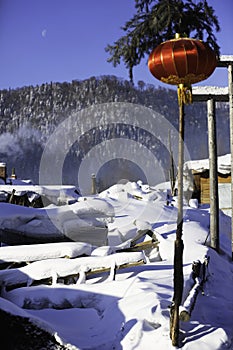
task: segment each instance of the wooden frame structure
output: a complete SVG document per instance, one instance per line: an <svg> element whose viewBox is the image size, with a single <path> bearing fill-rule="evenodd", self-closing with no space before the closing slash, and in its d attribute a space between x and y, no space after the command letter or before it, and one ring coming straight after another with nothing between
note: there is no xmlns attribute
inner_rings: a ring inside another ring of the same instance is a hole
<svg viewBox="0 0 233 350"><path fill-rule="evenodd" d="M215 101L229 102L230 130L231 160L231 174L233 174L233 55L229 56L225 55L220 57L218 64L218 67L224 67L228 69L228 87L223 88L213 87L193 87L193 101L207 101L208 127L208 135L209 155L210 163L209 167L210 175L210 222L211 242L211 246L219 252L219 210L218 187L217 161L216 136L216 129L215 106ZM231 176L231 198L232 222L231 226L232 238L232 261L233 259L233 176Z"/></svg>

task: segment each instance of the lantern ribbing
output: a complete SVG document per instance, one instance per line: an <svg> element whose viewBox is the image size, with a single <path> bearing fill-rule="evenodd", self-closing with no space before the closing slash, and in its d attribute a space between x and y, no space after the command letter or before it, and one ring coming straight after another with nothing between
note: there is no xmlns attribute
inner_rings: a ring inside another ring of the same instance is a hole
<svg viewBox="0 0 233 350"><path fill-rule="evenodd" d="M215 53L211 50L207 44L200 40L188 38L177 38L177 35L176 38L162 43L155 48L151 53L149 57L148 64L149 69L153 76L159 80L165 83L178 86L178 99L180 104L182 98L184 104L192 102L192 92L191 85L206 79L212 74L217 64L217 58Z"/></svg>

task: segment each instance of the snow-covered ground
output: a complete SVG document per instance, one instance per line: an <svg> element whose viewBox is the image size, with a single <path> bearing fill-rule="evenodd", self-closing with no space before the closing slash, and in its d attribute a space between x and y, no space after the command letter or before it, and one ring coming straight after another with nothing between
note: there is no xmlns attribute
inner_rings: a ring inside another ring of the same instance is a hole
<svg viewBox="0 0 233 350"><path fill-rule="evenodd" d="M86 242L49 243L29 246L4 246L0 248L1 264L8 262L31 262L26 266L0 270L1 297L0 308L14 314L29 317L34 322L55 335L58 341L71 349L132 350L173 349L169 335L169 312L173 294L173 256L177 214L176 197L170 206L166 205L166 183L153 188L139 183L116 184L98 195L88 197L68 206L53 206L48 208L50 218L58 217L62 227L71 220L80 220L79 215L90 224L102 213L102 219L106 220L108 228L106 245L99 246ZM207 279L204 284L203 291L199 293L189 322L180 321L180 348L186 350L204 350L233 349L233 264L231 260L231 218L220 212L220 233L221 255L208 247L209 237L209 206L196 207L196 202L184 207L184 224L183 228L184 254L183 260L184 280L183 304L186 301L193 284L191 276L193 262L199 260L203 262L208 257ZM24 228L32 232L43 223L43 209L27 208L27 215L21 216L25 209L2 203L1 223L13 228L15 222L22 224L22 217L27 218L24 222ZM137 243L151 241L151 236L159 241L158 248L154 245L137 252L126 252L133 240L138 237ZM52 285L34 285L33 281L47 277L52 277ZM68 275L78 275L68 284L64 284L62 278ZM31 213L37 221L37 227L30 218ZM20 287L16 285L23 281L26 286ZM15 283L17 288L7 289ZM115 276L115 267L125 267L117 270ZM105 268L110 271L99 272Z"/></svg>

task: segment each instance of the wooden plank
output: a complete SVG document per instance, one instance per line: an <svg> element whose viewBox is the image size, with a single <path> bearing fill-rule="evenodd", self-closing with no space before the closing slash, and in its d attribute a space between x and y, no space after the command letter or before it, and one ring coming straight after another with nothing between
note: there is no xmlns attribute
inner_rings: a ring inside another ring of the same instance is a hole
<svg viewBox="0 0 233 350"><path fill-rule="evenodd" d="M231 183L231 176L225 177L220 177L219 175L218 180L218 182L221 183Z"/></svg>
<svg viewBox="0 0 233 350"><path fill-rule="evenodd" d="M210 181L209 177L204 177L200 176L200 202L203 204L209 204L210 202ZM231 183L231 175L227 174L226 175L222 174L218 174L218 183Z"/></svg>
<svg viewBox="0 0 233 350"><path fill-rule="evenodd" d="M141 251L152 248L157 248L160 242L151 240L152 241L147 241L140 243L137 244L131 247L122 249L120 250L115 251L117 252L134 252Z"/></svg>

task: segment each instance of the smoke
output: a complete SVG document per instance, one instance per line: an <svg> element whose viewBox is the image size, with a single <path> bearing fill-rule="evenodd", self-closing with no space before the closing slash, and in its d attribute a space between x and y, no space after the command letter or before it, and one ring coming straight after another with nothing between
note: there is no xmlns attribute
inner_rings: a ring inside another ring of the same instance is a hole
<svg viewBox="0 0 233 350"><path fill-rule="evenodd" d="M42 136L41 132L40 132L34 128L31 127L30 123L25 123L27 124L24 124L19 128L15 134L15 138L18 145L22 151L24 151L36 144L41 144L42 142Z"/></svg>
<svg viewBox="0 0 233 350"><path fill-rule="evenodd" d="M37 130L33 128L28 123L23 125L17 130L12 133L7 132L0 135L0 155L3 157L9 157L20 158L24 156L24 152L35 146L35 144L41 144L42 137L41 133Z"/></svg>
<svg viewBox="0 0 233 350"><path fill-rule="evenodd" d="M39 181L38 180L38 175L40 159L42 154L43 148L43 141L42 134L28 123L23 125L18 129L13 132L14 133L7 132L0 135L0 162L5 162L8 169L15 168L19 178L29 178L35 182Z"/></svg>
<svg viewBox="0 0 233 350"><path fill-rule="evenodd" d="M1 135L0 136L0 153L2 157L13 157L17 156L21 157L23 154L22 150L20 146L17 141L17 139L14 134L8 132Z"/></svg>

